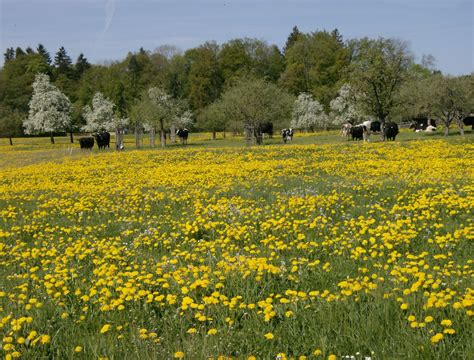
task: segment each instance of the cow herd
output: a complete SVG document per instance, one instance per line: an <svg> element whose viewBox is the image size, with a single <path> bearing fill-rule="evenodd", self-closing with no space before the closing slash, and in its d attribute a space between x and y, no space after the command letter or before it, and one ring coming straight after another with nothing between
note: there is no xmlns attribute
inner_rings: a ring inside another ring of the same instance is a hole
<svg viewBox="0 0 474 360"><path fill-rule="evenodd" d="M341 130L342 137L354 140L359 140L370 141L370 134L381 134L385 139L394 141L399 132L399 128L397 124L393 122L386 122L383 127L380 121L369 120L358 124L346 123L342 125ZM92 133L92 136L79 138L80 149L92 149L96 142L99 149L110 148L110 133L104 130ZM414 119L411 123L409 127L417 132L436 132L436 123L434 120L422 119ZM290 128L281 129L282 142L287 143L293 139L294 130ZM189 136L189 130L185 128L180 128L176 130L176 134L180 139L182 144L186 144ZM271 139L273 132L273 124L269 122L261 125L259 129L262 134L268 134ZM463 120L465 126L474 126L474 116L469 116Z"/></svg>
<svg viewBox="0 0 474 360"><path fill-rule="evenodd" d="M383 131L383 134L386 139L394 141L399 131L398 125L393 122L386 122L383 128L381 122L377 121L369 121L371 120L355 125L348 123L343 124L341 130L341 135L346 138L350 138L353 140L359 140L370 141L370 134L381 134Z"/></svg>
<svg viewBox="0 0 474 360"><path fill-rule="evenodd" d="M93 133L92 136L79 138L79 142L81 150L82 149L91 149L94 147L94 143L96 142L99 149L103 149L111 147L110 146L110 133L104 130L101 130L101 131Z"/></svg>

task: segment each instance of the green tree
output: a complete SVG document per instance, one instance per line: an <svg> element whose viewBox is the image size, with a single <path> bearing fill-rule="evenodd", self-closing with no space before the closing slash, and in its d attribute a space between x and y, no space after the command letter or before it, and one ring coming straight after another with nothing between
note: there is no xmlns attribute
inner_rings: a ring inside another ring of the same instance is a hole
<svg viewBox="0 0 474 360"><path fill-rule="evenodd" d="M197 124L201 129L212 132L212 140L216 140L216 132L224 132L224 135L228 127L229 119L225 112L225 110L222 106L223 102L218 100L208 106L201 111L198 116L198 122Z"/></svg>
<svg viewBox="0 0 474 360"><path fill-rule="evenodd" d="M7 48L6 52L4 54L4 60L5 64L7 62L15 59L15 49L14 51L13 47L9 47L11 48Z"/></svg>
<svg viewBox="0 0 474 360"><path fill-rule="evenodd" d="M187 51L184 56L189 68L189 72L187 78L187 97L192 108L197 109L203 108L217 99L220 94L222 86L222 80L218 65L218 53L219 49L216 43L205 43L204 45Z"/></svg>
<svg viewBox="0 0 474 360"><path fill-rule="evenodd" d="M297 26L295 25L292 30L288 37L284 47L284 53L286 54L289 49L299 40L303 37L303 35L299 30Z"/></svg>
<svg viewBox="0 0 474 360"><path fill-rule="evenodd" d="M250 59L247 53L244 39L233 39L223 45L218 57L219 65L223 78L226 83L231 83L234 79L242 76L248 74L250 67Z"/></svg>
<svg viewBox="0 0 474 360"><path fill-rule="evenodd" d="M13 145L12 137L19 136L22 134L22 115L18 111L14 111L6 107L0 106L0 137L5 137L9 139L10 146Z"/></svg>
<svg viewBox="0 0 474 360"><path fill-rule="evenodd" d="M280 79L280 84L290 92L296 95L303 93L307 93L311 94L324 106L326 111L328 111L330 102L336 95L338 90L344 82L347 68L348 68L350 57L349 49L343 43L341 37L337 31L330 33L326 31L319 31L309 34L300 34L292 45L286 52L286 68Z"/></svg>
<svg viewBox="0 0 474 360"><path fill-rule="evenodd" d="M376 40L365 38L352 43L351 83L353 90L362 95L359 99L368 114L376 117L382 124L382 130L386 121L396 107L400 89L403 83L407 78L409 69L412 62L412 57L409 53L405 44L398 40L381 38ZM384 140L384 131L381 131L382 140Z"/></svg>
<svg viewBox="0 0 474 360"><path fill-rule="evenodd" d="M45 62L49 65L51 64L51 58L49 53L45 47L41 44L39 44L37 48L37 53L42 56Z"/></svg>
<svg viewBox="0 0 474 360"><path fill-rule="evenodd" d="M61 46L55 56L54 61L54 65L55 69L54 73L56 77L62 74L66 75L67 77L71 77L73 73L72 61L68 54L63 46Z"/></svg>
<svg viewBox="0 0 474 360"><path fill-rule="evenodd" d="M218 57L219 65L222 76L226 84L229 85L238 78L250 75L256 77L264 78L271 81L276 81L284 70L285 66L284 58L277 46L273 45L269 45L265 42L257 39L244 38L242 39L234 39L228 42L223 45Z"/></svg>
<svg viewBox="0 0 474 360"><path fill-rule="evenodd" d="M443 123L445 136L449 136L449 127L453 122L458 126L461 135L464 135L463 120L465 117L474 111L474 102L473 98L474 92L474 81L473 76L463 76L459 77L443 76L440 75L433 77L433 83L435 98L434 104L435 110Z"/></svg>
<svg viewBox="0 0 474 360"><path fill-rule="evenodd" d="M78 57L74 66L74 77L76 80L81 78L81 77L91 66L86 57L85 57L83 53L81 53Z"/></svg>
<svg viewBox="0 0 474 360"><path fill-rule="evenodd" d="M24 50L20 47L17 47L15 50L15 58L18 58L22 56L26 55L25 51L22 51Z"/></svg>
<svg viewBox="0 0 474 360"><path fill-rule="evenodd" d="M219 106L222 112L228 117L230 121L238 123L246 130L248 139L255 144L262 144L262 136L261 127L263 123L271 122L277 127L282 125L289 119L293 102L292 97L286 92L274 84L263 79L253 78L242 78L237 81L234 86L226 90L222 95Z"/></svg>

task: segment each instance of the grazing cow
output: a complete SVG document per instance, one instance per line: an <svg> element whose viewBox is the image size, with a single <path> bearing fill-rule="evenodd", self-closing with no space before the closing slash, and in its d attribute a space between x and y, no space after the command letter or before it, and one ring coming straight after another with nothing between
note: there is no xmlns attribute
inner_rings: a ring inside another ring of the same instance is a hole
<svg viewBox="0 0 474 360"><path fill-rule="evenodd" d="M84 138L79 138L79 142L81 150L82 149L89 149L89 150L93 148L94 144L94 138L92 137L82 137Z"/></svg>
<svg viewBox="0 0 474 360"><path fill-rule="evenodd" d="M388 122L386 123L385 124L384 131L385 137L386 139L394 141L396 136L399 132L398 126L396 123L392 122Z"/></svg>
<svg viewBox="0 0 474 360"><path fill-rule="evenodd" d="M411 123L409 128L416 132L418 132L425 131L428 126L432 126L436 128L436 122L434 119L422 118L415 118Z"/></svg>
<svg viewBox="0 0 474 360"><path fill-rule="evenodd" d="M343 124L341 128L341 136L347 138L351 135L351 132L352 124L348 123L344 124Z"/></svg>
<svg viewBox="0 0 474 360"><path fill-rule="evenodd" d="M99 149L105 149L105 147L109 148L110 146L110 133L109 133L106 131L103 130L99 132L94 134L93 136L94 136L97 143Z"/></svg>
<svg viewBox="0 0 474 360"><path fill-rule="evenodd" d="M268 134L269 138L272 138L274 133L273 128L273 123L271 122L266 122L261 124L260 123L259 129L260 127L260 132L263 134Z"/></svg>
<svg viewBox="0 0 474 360"><path fill-rule="evenodd" d="M381 122L377 121L371 121L370 126L369 128L371 133L380 133L381 131Z"/></svg>
<svg viewBox="0 0 474 360"><path fill-rule="evenodd" d="M281 133L284 143L288 143L287 142L292 140L293 138L293 129L291 128L287 128L289 129L282 129Z"/></svg>
<svg viewBox="0 0 474 360"><path fill-rule="evenodd" d="M352 126L350 129L350 134L352 138L352 140L362 140L364 137L364 132L366 132L365 126L361 125L355 125L357 126Z"/></svg>
<svg viewBox="0 0 474 360"><path fill-rule="evenodd" d="M471 129L474 130L474 115L471 114L471 115L463 119L463 122L465 126L471 126Z"/></svg>
<svg viewBox="0 0 474 360"><path fill-rule="evenodd" d="M183 129L182 130L181 128L176 131L176 135L181 139L181 143L183 144L187 144L187 140L189 135L189 130L185 128Z"/></svg>

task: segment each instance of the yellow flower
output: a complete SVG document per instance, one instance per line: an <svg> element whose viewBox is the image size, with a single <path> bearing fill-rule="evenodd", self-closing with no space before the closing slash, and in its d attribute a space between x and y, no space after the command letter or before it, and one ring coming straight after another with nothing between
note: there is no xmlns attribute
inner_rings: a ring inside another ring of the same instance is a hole
<svg viewBox="0 0 474 360"><path fill-rule="evenodd" d="M46 344L50 342L51 339L49 335L42 335L41 338L41 342L42 344Z"/></svg>
<svg viewBox="0 0 474 360"><path fill-rule="evenodd" d="M100 333L103 334L109 331L111 327L111 325L110 324L106 324L100 329Z"/></svg>
<svg viewBox="0 0 474 360"><path fill-rule="evenodd" d="M406 303L402 303L400 306L401 309L404 310L408 309L408 304Z"/></svg>
<svg viewBox="0 0 474 360"><path fill-rule="evenodd" d="M175 358L179 359L184 358L184 353L182 351L178 351L174 353L174 358Z"/></svg>
<svg viewBox="0 0 474 360"><path fill-rule="evenodd" d="M197 332L196 328L189 328L187 331L188 334L193 334Z"/></svg>
<svg viewBox="0 0 474 360"><path fill-rule="evenodd" d="M78 353L82 351L84 349L80 346L76 346L74 350L74 352Z"/></svg>
<svg viewBox="0 0 474 360"><path fill-rule="evenodd" d="M314 349L313 355L318 356L319 356L323 353L322 352L320 349L316 349L315 351Z"/></svg>
<svg viewBox="0 0 474 360"><path fill-rule="evenodd" d="M431 341L434 345L435 344L442 340L444 336L443 335L442 333L439 333L435 334L435 335L431 337Z"/></svg>
<svg viewBox="0 0 474 360"><path fill-rule="evenodd" d="M444 326L448 327L452 325L452 321L448 319L445 319L441 321L441 325Z"/></svg>
<svg viewBox="0 0 474 360"><path fill-rule="evenodd" d="M217 329L213 328L212 329L208 329L210 330L206 333L209 335L215 335L217 333Z"/></svg>
<svg viewBox="0 0 474 360"><path fill-rule="evenodd" d="M337 360L337 356L333 354L332 354L328 356L328 360Z"/></svg>
<svg viewBox="0 0 474 360"><path fill-rule="evenodd" d="M263 336L268 340L270 340L274 338L274 335L271 333L267 333Z"/></svg>
<svg viewBox="0 0 474 360"><path fill-rule="evenodd" d="M432 322L434 320L432 316L428 316L426 317L425 318L425 322L428 323Z"/></svg>

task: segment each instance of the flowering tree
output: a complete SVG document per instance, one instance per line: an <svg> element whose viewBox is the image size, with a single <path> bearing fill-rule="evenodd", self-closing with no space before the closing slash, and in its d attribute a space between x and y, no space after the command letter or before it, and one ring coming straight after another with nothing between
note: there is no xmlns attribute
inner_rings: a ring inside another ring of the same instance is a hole
<svg viewBox="0 0 474 360"><path fill-rule="evenodd" d="M56 87L50 83L49 76L44 74L37 74L33 86L33 94L29 104L29 114L28 118L24 120L23 125L27 134L38 133L51 133L51 143L54 144L53 132L58 131L65 131L69 126L71 122L71 114L72 108L70 100Z"/></svg>
<svg viewBox="0 0 474 360"><path fill-rule="evenodd" d="M328 117L324 111L323 107L318 101L313 99L312 95L304 93L301 93L295 101L292 114L292 118L290 126L297 129L312 130L316 127L326 128L328 124Z"/></svg>
<svg viewBox="0 0 474 360"><path fill-rule="evenodd" d="M100 130L114 131L116 136L116 149L121 148L123 144L123 135L125 128L129 122L127 118L122 118L115 116L114 111L115 104L98 91L94 96L92 102L92 107L88 106L85 106L83 115L86 121L86 125L82 127L82 130L90 132L94 132Z"/></svg>
<svg viewBox="0 0 474 360"><path fill-rule="evenodd" d="M188 110L186 110L183 112L180 111L176 116L175 119L175 125L181 128L187 128L192 126L193 124L193 115L192 111Z"/></svg>
<svg viewBox="0 0 474 360"><path fill-rule="evenodd" d="M358 95L354 93L353 90L349 84L344 84L338 92L339 96L334 99L330 102L331 115L332 125L341 125L345 123L349 123L353 124L360 121L364 120L365 116L357 102Z"/></svg>

